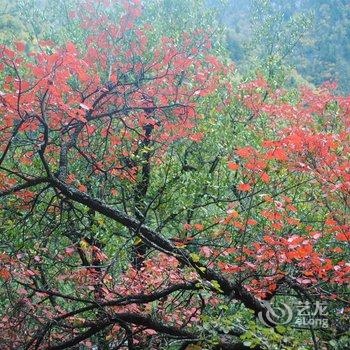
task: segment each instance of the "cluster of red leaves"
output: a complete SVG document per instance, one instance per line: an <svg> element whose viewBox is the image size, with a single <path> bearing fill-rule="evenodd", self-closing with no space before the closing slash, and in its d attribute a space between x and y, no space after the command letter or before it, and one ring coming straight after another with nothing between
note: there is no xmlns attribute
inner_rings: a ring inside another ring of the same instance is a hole
<svg viewBox="0 0 350 350"><path fill-rule="evenodd" d="M120 160L135 153L140 141L144 139L144 130L153 129L147 139L156 143L159 152L164 151L173 142L182 138L189 138L198 143L204 135L195 131L197 120L203 117L197 113L197 102L215 90L220 80L229 70L210 53L211 44L207 33L199 30L192 34L186 33L177 41L164 36L159 44L149 43L147 38L153 29L151 25L134 26L140 14L141 6L139 2L124 2L119 24L115 24L104 14L99 14L95 3L86 1L84 5L85 10L76 14L76 19L87 33L85 50L81 50L70 42L63 48L57 49L53 43L43 42L41 51L29 53L4 47L0 48L0 71L6 75L1 89L0 102L0 132L1 150L5 150L8 140L12 137L13 127L20 121L19 133L31 132L35 135L32 146L22 148L15 158L24 165L30 165L45 136L41 129L44 124L53 135L58 132L64 135L61 143L67 138L78 123L83 129L79 136L77 144L81 151L80 156L92 163L95 171L133 179L139 168L126 165ZM57 162L60 146L51 137L46 150L48 161L54 166ZM96 150L101 148L101 142L96 145L96 135L100 135L105 145L105 153L102 158ZM84 27L95 28L93 32ZM103 75L108 70L108 77Z"/></svg>
<svg viewBox="0 0 350 350"><path fill-rule="evenodd" d="M301 285L317 286L321 283L346 286L350 280L350 266L347 260L350 234L350 218L348 210L350 203L350 190L349 127L350 123L349 110L349 98L336 96L332 91L333 86L324 85L316 91L306 88L301 89L299 102L293 104L285 103L283 91L277 91L272 95L267 84L260 79L241 86L243 91L241 99L245 106L259 113L259 117L267 118L272 132L265 132L260 147L247 145L234 151L240 162L228 161L228 169L242 176L242 182L236 186L239 191L248 193L248 198L261 197L258 208L249 216L229 207L227 217L218 222L232 227L243 237L250 234L250 226L264 223L260 241L246 239L248 245L234 250L229 258L218 262L218 267L225 273L241 273L247 281L247 288L263 298L276 289L279 282L288 276ZM321 225L307 225L302 222L303 214L298 208L300 204L292 198L282 195L285 190L285 185L300 187L305 180L309 190L319 194L317 198L310 200L314 204L325 211ZM328 297L330 293L324 290L318 289L319 294ZM252 107L251 103L247 104L247 99L252 99L258 108ZM267 90L271 94L266 101L263 97ZM225 232L226 241L230 242L230 232ZM281 192L270 192L270 185ZM261 130L257 127L255 131L261 136ZM280 174L286 173L290 176L283 178ZM265 138L267 134L272 134L273 138ZM336 294L331 294L330 298L337 298ZM294 182L290 182L294 175ZM273 197L267 193L273 193Z"/></svg>
<svg viewBox="0 0 350 350"><path fill-rule="evenodd" d="M80 300L88 304L96 300L102 304L129 297L148 295L178 284L196 281L198 277L196 272L182 269L175 258L162 253L146 260L143 267L138 270L130 266L120 275L118 280L114 280L110 274L93 267L82 267L72 273L71 269L65 269L65 263L76 254L76 248L67 248L65 252L56 256L56 262L61 268L61 273L56 279L57 287L46 290L40 290L35 283L35 279L41 276L39 265L44 262L46 258L37 256L33 257L21 254L13 259L3 253L0 258L0 277L5 281L17 282L18 287L12 291L12 303L18 305L15 312L11 306L2 316L0 323L2 331L1 340L15 346L21 347L26 340L30 340L32 336L31 331L33 324L37 322L44 324L53 319L62 318L74 326L89 322L89 314L82 318L82 314L70 315L70 304L58 304L54 307L44 302L51 296L77 302ZM128 312L149 316L157 314L157 318L170 324L182 327L189 322L197 322L201 307L199 299L195 297L184 306L181 300L175 294L159 300L155 303L135 303L131 302L109 307L108 312L111 318L117 312ZM144 327L132 326L133 331L137 335L134 340L135 344L141 343L146 337L157 333ZM81 331L72 327L71 331L52 333L51 341L61 341L77 335ZM100 254L101 261L108 259L97 247L86 246L84 250L90 254ZM116 325L110 331L109 338L117 340L124 335L120 331L120 326ZM74 295L66 295L59 290L68 285L75 291ZM27 268L34 260L39 268ZM82 343L89 347L90 339ZM45 342L41 345L45 348Z"/></svg>

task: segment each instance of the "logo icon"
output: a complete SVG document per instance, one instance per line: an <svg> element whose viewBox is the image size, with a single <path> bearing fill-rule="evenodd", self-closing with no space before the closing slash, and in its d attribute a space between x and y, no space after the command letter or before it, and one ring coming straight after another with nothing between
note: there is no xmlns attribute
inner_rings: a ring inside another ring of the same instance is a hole
<svg viewBox="0 0 350 350"><path fill-rule="evenodd" d="M280 302L272 307L272 305L267 301L263 301L262 303L265 307L267 311L264 314L261 310L258 314L258 318L265 326L278 325L287 325L292 321L293 317L293 312L290 306L284 303Z"/></svg>

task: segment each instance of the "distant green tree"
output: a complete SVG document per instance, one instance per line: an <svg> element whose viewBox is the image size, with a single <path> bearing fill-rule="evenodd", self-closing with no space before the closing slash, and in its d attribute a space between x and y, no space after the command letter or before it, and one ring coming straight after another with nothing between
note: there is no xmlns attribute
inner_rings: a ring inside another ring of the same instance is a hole
<svg viewBox="0 0 350 350"><path fill-rule="evenodd" d="M243 71L264 67L265 72L277 78L276 72L282 73L281 68L287 64L296 68L299 74L309 82L315 85L321 84L325 81L337 81L339 85L338 91L342 93L350 92L350 2L345 0L307 0L303 1L273 0L254 0L248 1L238 0L227 3L222 9L220 18L227 26L227 45L231 52L231 57Z"/></svg>

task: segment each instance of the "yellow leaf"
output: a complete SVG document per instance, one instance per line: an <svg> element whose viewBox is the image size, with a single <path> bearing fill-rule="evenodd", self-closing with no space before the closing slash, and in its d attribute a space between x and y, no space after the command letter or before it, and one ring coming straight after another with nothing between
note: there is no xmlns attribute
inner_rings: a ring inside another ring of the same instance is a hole
<svg viewBox="0 0 350 350"><path fill-rule="evenodd" d="M218 281L214 280L209 281L211 282L212 287L221 293L223 293L223 290L221 288L220 283L219 285Z"/></svg>
<svg viewBox="0 0 350 350"><path fill-rule="evenodd" d="M136 237L134 243L134 245L138 245L142 243L142 239L140 237Z"/></svg>
<svg viewBox="0 0 350 350"><path fill-rule="evenodd" d="M200 260L200 256L199 255L195 253L191 253L190 256L193 262L198 262Z"/></svg>
<svg viewBox="0 0 350 350"><path fill-rule="evenodd" d="M85 249L89 247L89 243L84 240L81 240L80 243L81 248Z"/></svg>

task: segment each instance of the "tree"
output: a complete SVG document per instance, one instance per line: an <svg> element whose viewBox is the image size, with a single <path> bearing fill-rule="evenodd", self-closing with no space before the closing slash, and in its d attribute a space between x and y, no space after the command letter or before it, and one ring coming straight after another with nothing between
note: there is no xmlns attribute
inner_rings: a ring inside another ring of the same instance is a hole
<svg viewBox="0 0 350 350"><path fill-rule="evenodd" d="M224 349L297 348L300 344L294 330L283 327L270 317L267 301L275 297L287 302L294 299L314 303L321 297L329 302L330 330L305 329L298 338L317 349L317 342L337 339L348 330L349 234L349 98L338 98L327 85L317 90L285 91L272 89L263 77L236 85L233 81L233 66L219 57L207 31L196 28L173 37L159 37L150 21L142 16L142 4L138 1L85 1L79 1L81 11L67 12L73 26L80 28L79 38L61 47L47 40L39 42L40 48L31 52L22 41L1 48L0 142L0 170L1 226L4 232L0 262L2 317L0 321L3 349L66 349L81 346L88 348L220 348Z"/></svg>
<svg viewBox="0 0 350 350"><path fill-rule="evenodd" d="M345 94L349 93L349 34L348 27L350 9L349 2L342 0L313 0L295 1L255 0L249 1L238 0L229 2L222 7L221 14L222 21L228 26L228 45L231 55L241 69L259 69L268 72L269 76L280 81L286 73L290 73L288 67L295 67L298 73L311 84L318 86L324 82L329 80L338 82L338 93ZM212 0L214 4L219 2Z"/></svg>

